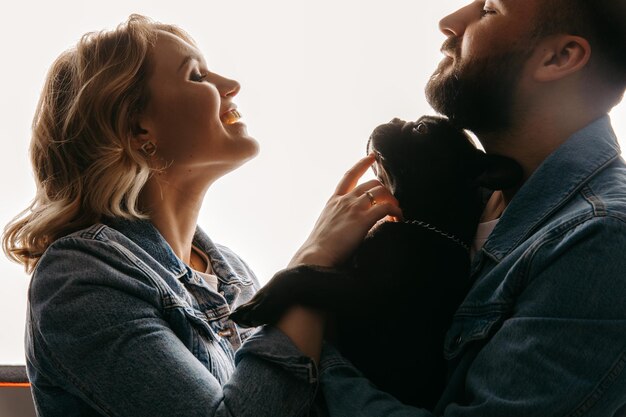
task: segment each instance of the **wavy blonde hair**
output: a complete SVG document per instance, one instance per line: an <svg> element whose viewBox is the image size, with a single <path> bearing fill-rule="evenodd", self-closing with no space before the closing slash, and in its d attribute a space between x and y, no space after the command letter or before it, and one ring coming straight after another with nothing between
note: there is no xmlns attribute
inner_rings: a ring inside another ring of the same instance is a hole
<svg viewBox="0 0 626 417"><path fill-rule="evenodd" d="M30 152L37 188L36 195L31 204L5 227L2 243L5 254L11 259L24 265L27 272L31 272L48 246L60 237L98 222L102 216L129 218L146 218L138 207L138 197L152 171L145 156L132 143L138 131L137 117L144 109L149 100L147 82L150 71L150 52L154 45L159 31L169 32L192 44L190 36L175 26L157 23L141 15L132 15L114 30L88 33L82 37L75 47L61 54L50 68L33 120Z"/></svg>

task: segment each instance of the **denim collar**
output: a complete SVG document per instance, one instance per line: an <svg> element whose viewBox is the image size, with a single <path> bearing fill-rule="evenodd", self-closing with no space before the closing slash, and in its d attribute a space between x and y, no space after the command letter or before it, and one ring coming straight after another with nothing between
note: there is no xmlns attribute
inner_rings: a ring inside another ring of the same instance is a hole
<svg viewBox="0 0 626 417"><path fill-rule="evenodd" d="M185 283L194 283L194 272L179 258L175 254L170 246L150 220L131 220L119 218L104 218L102 222L121 233L140 247L163 267L179 280ZM219 282L218 287L219 292L232 307L240 293L240 287L254 284L254 277L252 272L236 255L226 248L215 244L201 228L197 226L193 240L193 245L207 254L211 262L213 272L217 277Z"/></svg>
<svg viewBox="0 0 626 417"><path fill-rule="evenodd" d="M515 195L483 248L486 255L499 262L540 227L542 223L574 196L591 178L620 156L620 150L617 138L611 126L609 116L605 115L574 134L545 160Z"/></svg>
<svg viewBox="0 0 626 417"><path fill-rule="evenodd" d="M161 265L175 276L179 277L187 273L187 266L176 256L171 247L156 228L149 220L141 219L106 218L101 222L120 232L144 250Z"/></svg>

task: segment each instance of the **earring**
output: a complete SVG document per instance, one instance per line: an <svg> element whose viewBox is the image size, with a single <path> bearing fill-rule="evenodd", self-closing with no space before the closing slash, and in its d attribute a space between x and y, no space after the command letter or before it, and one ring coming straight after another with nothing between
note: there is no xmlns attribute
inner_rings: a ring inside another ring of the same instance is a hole
<svg viewBox="0 0 626 417"><path fill-rule="evenodd" d="M156 153L157 147L153 142L148 140L141 147L142 152L148 157L152 156Z"/></svg>

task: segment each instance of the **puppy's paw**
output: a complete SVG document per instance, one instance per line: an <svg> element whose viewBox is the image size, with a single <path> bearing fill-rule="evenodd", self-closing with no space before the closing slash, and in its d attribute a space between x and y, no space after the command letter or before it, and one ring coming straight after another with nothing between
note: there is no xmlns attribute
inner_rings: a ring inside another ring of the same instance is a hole
<svg viewBox="0 0 626 417"><path fill-rule="evenodd" d="M328 311L335 311L344 303L353 285L346 273L340 270L308 265L302 265L297 267L283 270L279 272L248 302L240 306L231 313L230 318L242 327L254 327L269 324L275 324L290 307L297 305Z"/></svg>
<svg viewBox="0 0 626 417"><path fill-rule="evenodd" d="M283 313L286 307L281 303L271 301L271 297L268 297L268 293L272 293L264 288L259 291L250 301L238 307L230 314L230 318L241 327L255 327L263 325L276 323Z"/></svg>

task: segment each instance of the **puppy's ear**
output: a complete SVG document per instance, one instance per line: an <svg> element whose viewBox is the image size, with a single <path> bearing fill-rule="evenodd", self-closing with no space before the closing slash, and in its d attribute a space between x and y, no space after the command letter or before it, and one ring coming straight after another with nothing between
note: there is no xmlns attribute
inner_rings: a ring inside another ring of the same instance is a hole
<svg viewBox="0 0 626 417"><path fill-rule="evenodd" d="M517 185L521 182L523 175L522 168L517 162L510 158L498 155L492 155L484 153L483 151L477 150L476 156L475 173L476 175L475 180L478 185L491 190L501 190L511 188Z"/></svg>

